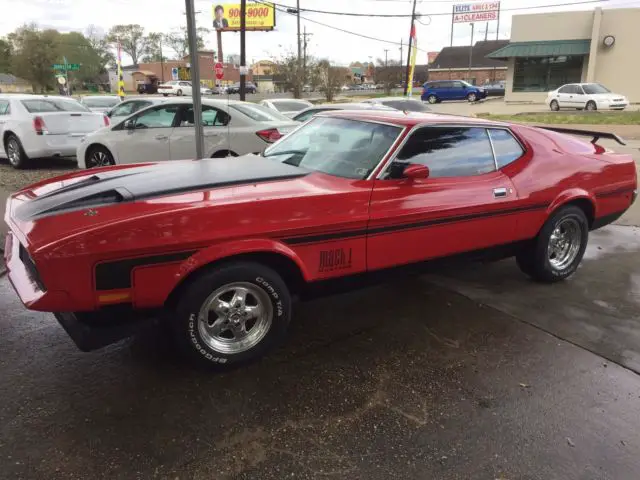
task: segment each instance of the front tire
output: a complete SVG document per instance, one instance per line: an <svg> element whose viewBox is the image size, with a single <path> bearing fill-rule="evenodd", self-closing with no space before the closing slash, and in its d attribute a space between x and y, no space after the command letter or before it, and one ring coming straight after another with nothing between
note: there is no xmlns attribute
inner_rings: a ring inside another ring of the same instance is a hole
<svg viewBox="0 0 640 480"><path fill-rule="evenodd" d="M595 102L593 101L589 101L588 103L587 101L586 107L585 107L587 111L595 111L597 110L597 106Z"/></svg>
<svg viewBox="0 0 640 480"><path fill-rule="evenodd" d="M13 134L9 134L5 142L5 151L7 155L9 162L13 168L18 169L22 169L26 167L29 159L24 150L20 141L17 136Z"/></svg>
<svg viewBox="0 0 640 480"><path fill-rule="evenodd" d="M589 224L586 216L583 210L576 206L569 205L561 208L554 212L544 225L535 240L516 255L517 263L521 270L535 280L546 283L552 283L566 279L575 273L584 255L588 240Z"/></svg>
<svg viewBox="0 0 640 480"><path fill-rule="evenodd" d="M168 94L164 93L163 94L164 97L168 97Z"/></svg>
<svg viewBox="0 0 640 480"><path fill-rule="evenodd" d="M92 147L88 151L85 164L87 169L108 166L115 165L115 161L110 151L105 147L99 145Z"/></svg>
<svg viewBox="0 0 640 480"><path fill-rule="evenodd" d="M467 96L467 100L471 103L472 103L476 102L477 98L476 94L474 93L469 93Z"/></svg>
<svg viewBox="0 0 640 480"><path fill-rule="evenodd" d="M559 111L560 109L559 104L556 100L552 100L550 103L550 109L553 111Z"/></svg>
<svg viewBox="0 0 640 480"><path fill-rule="evenodd" d="M287 286L279 275L271 269L260 264L251 262L234 262L204 272L188 285L179 300L173 325L177 332L176 339L188 356L202 366L220 368L228 368L255 360L280 343L286 332L291 318L291 298Z"/></svg>
<svg viewBox="0 0 640 480"><path fill-rule="evenodd" d="M427 98L428 103L432 104L436 104L437 102L437 97L434 95L429 95Z"/></svg>
<svg viewBox="0 0 640 480"><path fill-rule="evenodd" d="M182 90L178 89L180 90L177 90L177 96L182 96L183 94Z"/></svg>

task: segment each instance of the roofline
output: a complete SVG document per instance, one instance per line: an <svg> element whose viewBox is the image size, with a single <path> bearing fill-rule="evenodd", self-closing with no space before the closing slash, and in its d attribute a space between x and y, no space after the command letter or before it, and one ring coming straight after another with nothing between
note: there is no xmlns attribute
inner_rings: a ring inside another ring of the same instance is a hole
<svg viewBox="0 0 640 480"><path fill-rule="evenodd" d="M466 67L453 67L449 68L443 67L438 68L430 68L429 70L430 72L451 71L469 71L470 69ZM471 70L508 70L508 66L503 66L495 67L487 66L485 67L472 67Z"/></svg>

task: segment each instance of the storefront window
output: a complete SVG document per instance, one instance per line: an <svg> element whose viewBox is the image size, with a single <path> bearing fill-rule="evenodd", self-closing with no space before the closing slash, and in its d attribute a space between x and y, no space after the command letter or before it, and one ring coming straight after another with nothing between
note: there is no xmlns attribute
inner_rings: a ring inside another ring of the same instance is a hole
<svg viewBox="0 0 640 480"><path fill-rule="evenodd" d="M553 90L567 83L580 83L582 76L583 62L584 56L558 56L556 57L527 57L515 58L515 64L513 86L513 92L544 92Z"/></svg>

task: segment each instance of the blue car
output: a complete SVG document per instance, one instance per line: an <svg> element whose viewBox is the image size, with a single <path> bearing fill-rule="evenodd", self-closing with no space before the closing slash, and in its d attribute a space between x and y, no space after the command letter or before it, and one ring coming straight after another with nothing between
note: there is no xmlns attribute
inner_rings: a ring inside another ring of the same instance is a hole
<svg viewBox="0 0 640 480"><path fill-rule="evenodd" d="M422 101L426 101L432 104L438 103L442 101L453 100L466 100L473 102L486 98L487 94L484 88L475 86L460 80L447 80L445 81L436 81L426 82L423 86L423 92L421 96Z"/></svg>

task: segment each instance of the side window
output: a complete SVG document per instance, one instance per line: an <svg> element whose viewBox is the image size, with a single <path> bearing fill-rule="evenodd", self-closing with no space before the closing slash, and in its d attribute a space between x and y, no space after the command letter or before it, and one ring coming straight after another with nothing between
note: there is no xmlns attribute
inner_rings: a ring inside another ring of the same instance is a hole
<svg viewBox="0 0 640 480"><path fill-rule="evenodd" d="M134 109L137 102L133 101L125 102L119 105L112 110L111 116L119 117L120 116L127 116L133 113L139 109Z"/></svg>
<svg viewBox="0 0 640 480"><path fill-rule="evenodd" d="M581 85L576 85L574 86L575 92L573 93L580 95L584 95L585 93Z"/></svg>
<svg viewBox="0 0 640 480"><path fill-rule="evenodd" d="M168 128L172 127L179 106L173 105L165 106L154 108L139 115L136 119L135 128Z"/></svg>
<svg viewBox="0 0 640 480"><path fill-rule="evenodd" d="M489 129L489 132L495 154L496 162L499 169L509 164L522 156L524 151L520 144L509 131L502 129Z"/></svg>
<svg viewBox="0 0 640 480"><path fill-rule="evenodd" d="M225 112L209 106L203 105L202 119L203 123L203 127L226 126L230 120L229 114ZM193 106L189 106L181 111L179 126L182 127L193 127L195 124Z"/></svg>
<svg viewBox="0 0 640 480"><path fill-rule="evenodd" d="M427 166L430 171L430 178L447 177L460 177L480 175L494 171L495 167L494 159L487 131L483 128L473 127L449 127L445 128L427 127L416 131L402 148L394 162L401 165L414 164L421 164ZM390 168L391 178L396 177L398 171L403 169Z"/></svg>
<svg viewBox="0 0 640 480"><path fill-rule="evenodd" d="M6 115L10 114L10 110L9 101L7 100L0 100L0 115Z"/></svg>
<svg viewBox="0 0 640 480"><path fill-rule="evenodd" d="M132 113L136 112L145 108L151 105L151 102L147 101L135 101L137 102L132 102L133 106L132 109Z"/></svg>
<svg viewBox="0 0 640 480"><path fill-rule="evenodd" d="M452 81L452 87L458 89L462 89L463 87L463 86L462 82L458 81L454 81L453 83Z"/></svg>
<svg viewBox="0 0 640 480"><path fill-rule="evenodd" d="M572 93L571 90L572 90L570 85L568 85L561 87L558 91L558 93L569 94L567 93Z"/></svg>

